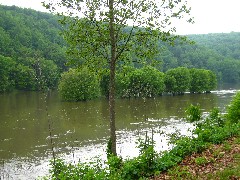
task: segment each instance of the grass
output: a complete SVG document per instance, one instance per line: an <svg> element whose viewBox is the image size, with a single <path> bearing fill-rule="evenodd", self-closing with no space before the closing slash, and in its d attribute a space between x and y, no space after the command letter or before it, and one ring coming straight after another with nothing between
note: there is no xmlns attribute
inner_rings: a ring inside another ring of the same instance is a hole
<svg viewBox="0 0 240 180"><path fill-rule="evenodd" d="M229 139L220 144L216 145L212 144L204 151L200 153L196 153L189 156L183 159L181 163L171 168L165 172L153 178L154 180L167 179L213 179L227 180L228 179L240 179L240 137L235 137L230 139Z"/></svg>

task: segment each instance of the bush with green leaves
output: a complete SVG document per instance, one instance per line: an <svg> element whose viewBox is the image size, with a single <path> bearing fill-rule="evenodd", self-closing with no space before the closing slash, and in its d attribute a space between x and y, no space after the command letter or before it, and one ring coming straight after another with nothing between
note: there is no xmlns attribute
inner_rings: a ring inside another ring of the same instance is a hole
<svg viewBox="0 0 240 180"><path fill-rule="evenodd" d="M201 114L202 114L200 109L200 105L198 104L195 106L191 104L191 105L187 107L186 112L186 119L190 122L195 122L200 120L201 118Z"/></svg>
<svg viewBox="0 0 240 180"><path fill-rule="evenodd" d="M67 179L72 180L88 180L92 179L99 180L105 180L107 177L108 173L103 169L102 168L102 164L99 162L94 164L94 168L89 165L85 163L78 163L77 165L69 164L65 163L62 159L56 159L55 161L51 161L51 166L55 168L50 169L50 173L51 173L50 177L47 177L47 179L59 180L63 180Z"/></svg>
<svg viewBox="0 0 240 180"><path fill-rule="evenodd" d="M16 68L15 73L16 89L21 90L36 90L37 88L37 83L36 72L31 68L27 66L20 64L18 64Z"/></svg>
<svg viewBox="0 0 240 180"><path fill-rule="evenodd" d="M120 97L155 97L162 94L163 93L165 88L164 81L164 73L163 73L159 71L155 68L153 67L147 66L140 69L130 69L128 72L119 74L117 80L118 93L119 93Z"/></svg>
<svg viewBox="0 0 240 180"><path fill-rule="evenodd" d="M230 104L230 105L227 110L227 119L232 123L236 123L240 122L240 92L237 92L237 93L234 97Z"/></svg>
<svg viewBox="0 0 240 180"><path fill-rule="evenodd" d="M130 92L131 96L136 97L154 97L160 95L164 92L165 88L164 81L164 74L156 69L150 66L147 66L140 69L138 69L134 72L130 78L130 87L131 91Z"/></svg>
<svg viewBox="0 0 240 180"><path fill-rule="evenodd" d="M209 117L206 119L209 120L211 126L212 125L223 126L226 120L225 120L223 116L220 112L218 108L214 107L216 108L213 108L210 112Z"/></svg>
<svg viewBox="0 0 240 180"><path fill-rule="evenodd" d="M55 63L53 61L49 60L43 60L40 65L40 66L42 73L39 77L41 84L40 83L40 88L44 89L48 88L52 89L56 87L60 77L59 69Z"/></svg>
<svg viewBox="0 0 240 180"><path fill-rule="evenodd" d="M18 61L18 65L16 71L16 77L15 75L17 89L24 90L43 90L48 88L52 89L55 88L58 82L60 76L59 69L55 63L51 60L47 60L43 58L32 58L26 57L28 58L19 58Z"/></svg>
<svg viewBox="0 0 240 180"><path fill-rule="evenodd" d="M208 70L204 70L206 71L208 76L206 77L208 77L208 81L205 87L205 91L207 92L211 92L210 91L215 89L217 86L217 78L216 74L212 71Z"/></svg>
<svg viewBox="0 0 240 180"><path fill-rule="evenodd" d="M110 77L110 73L111 72L107 71L105 72L101 75L100 83L101 93L101 94L107 98L109 97L109 85Z"/></svg>
<svg viewBox="0 0 240 180"><path fill-rule="evenodd" d="M130 98L131 96L130 91L131 93L131 88L130 79L133 75L136 69L137 68L135 68L131 66L124 66L116 75L116 93L118 97L126 98Z"/></svg>
<svg viewBox="0 0 240 180"><path fill-rule="evenodd" d="M63 100L70 101L81 101L90 100L96 98L100 96L100 84L98 79L96 75L88 70L87 68L83 68L81 69L71 69L67 72L63 73L58 87L60 95Z"/></svg>
<svg viewBox="0 0 240 180"><path fill-rule="evenodd" d="M217 85L217 78L214 72L210 71L211 70L200 69L192 68L191 70L190 68L191 79L190 88L190 92L195 93L210 92L210 91L215 89Z"/></svg>
<svg viewBox="0 0 240 180"><path fill-rule="evenodd" d="M189 91L191 79L190 73L188 68L184 67L179 67L177 68L171 69L166 72L165 75L165 80L164 80L166 88L166 92L168 92L174 94L184 94L188 89Z"/></svg>
<svg viewBox="0 0 240 180"><path fill-rule="evenodd" d="M19 66L17 70L17 73L21 75L21 82L22 80L21 86L17 88L19 89L30 90L43 90L48 88L52 89L56 87L59 79L60 77L59 69L55 63L53 61L44 59L45 58L32 58L28 57L26 58L22 58L18 59ZM29 78L25 75L28 73L23 70L32 71ZM29 81L30 76L31 77L34 76L34 81ZM18 76L16 76L17 80Z"/></svg>

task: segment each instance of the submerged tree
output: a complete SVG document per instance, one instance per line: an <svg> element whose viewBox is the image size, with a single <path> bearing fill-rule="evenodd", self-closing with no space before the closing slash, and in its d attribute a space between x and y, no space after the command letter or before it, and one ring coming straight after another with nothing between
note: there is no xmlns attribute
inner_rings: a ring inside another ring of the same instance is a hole
<svg viewBox="0 0 240 180"><path fill-rule="evenodd" d="M189 69L185 67L177 67L179 68L170 69L166 72L165 77L166 91L175 94L183 94L188 90L190 86L191 78L189 71Z"/></svg>
<svg viewBox="0 0 240 180"><path fill-rule="evenodd" d="M62 99L66 101L82 101L89 100L100 96L100 91L99 82L95 74L91 73L87 68L83 68L81 69L71 69L68 71L63 73L58 87L59 93Z"/></svg>
<svg viewBox="0 0 240 180"><path fill-rule="evenodd" d="M108 68L110 71L109 95L110 128L111 134L110 139L112 143L111 148L112 153L116 156L115 109L115 74L117 65L122 65L132 60L146 62L146 64L153 64L147 60L153 58L158 52L157 40L168 41L171 45L177 36L172 35L177 29L171 24L177 20L185 17L188 22L192 22L192 18L189 16L190 10L187 6L187 2L180 0L120 0L50 0L44 3L44 6L52 12L55 12L62 17L61 23L65 25L66 28L63 34L69 45L68 53L71 57L70 63L79 66L86 65L98 72L104 68ZM131 57L134 50L134 58ZM65 11L60 13L58 11Z"/></svg>

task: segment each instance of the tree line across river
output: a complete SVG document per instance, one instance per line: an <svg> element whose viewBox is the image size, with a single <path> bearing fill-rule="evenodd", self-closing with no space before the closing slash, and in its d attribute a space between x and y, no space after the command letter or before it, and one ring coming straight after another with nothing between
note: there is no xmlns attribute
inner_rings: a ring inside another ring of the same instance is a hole
<svg viewBox="0 0 240 180"><path fill-rule="evenodd" d="M58 17L47 13L38 12L30 9L24 9L13 6L11 7L0 5L0 92L6 92L14 89L21 90L39 90L47 88L56 88L62 73L68 70L69 67L66 66L67 56L65 52L67 48L66 43L63 38L59 33L63 29L58 23ZM240 82L240 43L240 33L234 32L229 33L198 35L188 35L188 39L197 42L194 44L182 44L176 40L174 47L159 41L159 53L155 60L158 64L157 70L165 73L171 69L179 67L206 69L213 71L217 76L218 82L227 82L236 83ZM164 88L168 89L168 85Z"/></svg>
<svg viewBox="0 0 240 180"><path fill-rule="evenodd" d="M150 66L146 66L141 68L135 68L127 66L118 71L116 77L116 95L120 98L147 97L154 97L162 95L164 93L169 93L175 95L183 94L187 91L190 91L192 93L198 93L209 92L216 88L217 82L216 75L212 71L203 69L199 69L193 68L189 69L185 67L181 67L170 69L166 73L161 72L155 68ZM58 87L60 95L63 100L70 101L77 101L94 99L103 96L108 97L109 89L108 91L109 83L109 72L102 73L101 77L97 76L94 72L86 68L82 68L81 70L77 69L71 69L67 72L63 73Z"/></svg>

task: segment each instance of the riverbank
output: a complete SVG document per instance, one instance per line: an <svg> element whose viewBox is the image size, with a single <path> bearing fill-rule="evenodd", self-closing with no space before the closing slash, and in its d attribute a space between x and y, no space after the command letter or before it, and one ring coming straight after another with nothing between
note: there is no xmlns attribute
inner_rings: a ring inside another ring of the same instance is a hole
<svg viewBox="0 0 240 180"><path fill-rule="evenodd" d="M220 165L216 169L220 168L221 161L217 162L219 157L221 158L230 159L230 157L225 155L221 149L217 149L218 145L216 144L222 144L226 151L231 149L231 144L227 143L228 139L236 144L239 144L239 139L240 135L239 131L240 127L239 115L240 101L240 93L237 93L233 100L227 108L227 113L223 116L216 107L211 111L208 117L203 117L199 120L200 106L190 106L191 111L188 111L187 117L191 117L191 122L195 121L195 128L192 132L192 136L184 136L180 135L176 132L172 133L169 137L173 147L170 151L166 151L159 154L154 149L154 145L153 138L146 137L145 141L140 141L139 148L140 153L138 157L124 161L119 157L108 154L108 159L105 163L107 168L101 169L102 165L98 163L94 166L87 164L82 164L80 163L76 165L64 163L62 160L58 160L52 161L51 177L47 178L58 179L107 179L111 180L116 179L128 180L135 179L144 179L153 177L157 177L161 178L162 173L164 178L164 173L168 172L169 173L174 172L181 179L181 174L186 175L191 174L184 168L193 167L191 173L196 174L196 177L200 176L199 172L203 172L203 169L206 168L208 172L214 166L208 166L208 164L216 162ZM180 168L182 163L183 170ZM235 136L237 140L233 140ZM193 162L195 166L191 166ZM196 156L198 154L201 156Z"/></svg>
<svg viewBox="0 0 240 180"><path fill-rule="evenodd" d="M171 150L160 155L155 152L152 144L147 142L140 144L140 154L138 157L124 161L119 157L111 156L108 159L106 163L107 167L103 170L98 164L93 167L89 164L82 164L80 163L76 165L66 164L60 160L56 160L55 167L52 161L51 177L47 177L47 179L97 179L95 180L104 179L112 180L117 179L121 180L144 179L158 180L165 179L222 179L239 179L240 165L240 135L239 131L240 127L240 123L234 124L226 124L222 126L215 125L210 127L207 121L204 122L204 128L198 129L196 128L198 134L198 138L182 137L177 137L177 140L173 138L176 146Z"/></svg>
<svg viewBox="0 0 240 180"><path fill-rule="evenodd" d="M193 153L192 155L188 156L179 164L162 173L158 176L156 176L151 180L176 179L240 179L240 137L233 137L220 144L214 144L210 145L207 149L200 153Z"/></svg>

